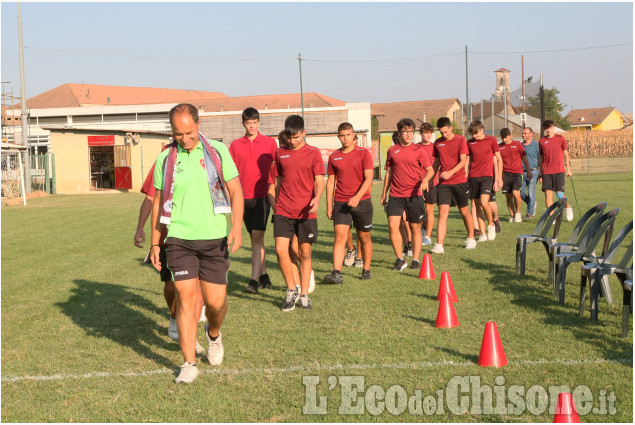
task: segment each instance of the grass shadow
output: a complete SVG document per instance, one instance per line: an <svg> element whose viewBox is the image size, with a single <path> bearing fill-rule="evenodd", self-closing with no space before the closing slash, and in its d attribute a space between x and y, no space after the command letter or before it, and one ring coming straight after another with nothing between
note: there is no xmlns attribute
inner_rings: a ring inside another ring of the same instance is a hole
<svg viewBox="0 0 635 425"><path fill-rule="evenodd" d="M434 320L423 317L418 317L407 315L402 315L403 318L425 323L434 327L436 326L436 321Z"/></svg>
<svg viewBox="0 0 635 425"><path fill-rule="evenodd" d="M159 335L167 335L167 327L158 325L148 314L165 315L165 308L159 307L147 299L133 292L123 285L79 279L74 279L76 287L71 290L72 294L67 301L55 304L62 312L83 329L88 335L107 338L117 343L131 348L141 355L169 369L174 367L173 361L155 352L155 348L171 350L179 350L178 345Z"/></svg>
<svg viewBox="0 0 635 425"><path fill-rule="evenodd" d="M463 358L467 361L475 363L478 363L478 360L479 356L474 354L466 354L450 348L436 346L438 347L434 347L435 349L449 354L453 356Z"/></svg>

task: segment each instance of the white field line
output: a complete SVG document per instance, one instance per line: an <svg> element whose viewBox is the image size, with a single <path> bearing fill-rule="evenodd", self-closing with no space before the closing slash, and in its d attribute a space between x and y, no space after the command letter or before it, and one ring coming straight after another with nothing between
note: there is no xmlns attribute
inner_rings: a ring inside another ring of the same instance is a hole
<svg viewBox="0 0 635 425"><path fill-rule="evenodd" d="M472 367L478 363L468 362L439 361L441 362L400 363L378 364L317 365L305 366L300 365L283 368L222 369L201 369L202 373L221 375L256 374L279 374L303 372L311 372L345 370L361 370L418 369L435 368L447 366ZM176 369L157 369L157 370L137 372L94 372L83 374L24 376L2 376L1 382L31 381L72 380L95 378L124 377L138 377L161 374L174 374ZM514 366L526 366L559 364L569 366L599 364L632 364L634 359L609 359L600 358L596 359L549 359L509 361L508 364Z"/></svg>

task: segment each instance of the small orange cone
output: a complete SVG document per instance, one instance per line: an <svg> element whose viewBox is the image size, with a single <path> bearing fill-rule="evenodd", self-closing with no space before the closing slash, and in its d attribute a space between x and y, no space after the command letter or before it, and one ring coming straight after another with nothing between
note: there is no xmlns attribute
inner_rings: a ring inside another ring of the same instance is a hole
<svg viewBox="0 0 635 425"><path fill-rule="evenodd" d="M436 278L430 254L424 254L419 275L419 279L435 280Z"/></svg>
<svg viewBox="0 0 635 425"><path fill-rule="evenodd" d="M559 393L558 397L558 401L554 417L554 423L580 423L580 422L575 406L573 398L571 393Z"/></svg>
<svg viewBox="0 0 635 425"><path fill-rule="evenodd" d="M506 356L505 355L498 331L497 326L495 322L487 322L486 325L479 357L478 362L479 366L487 367L492 366L497 367L501 367L507 364Z"/></svg>
<svg viewBox="0 0 635 425"><path fill-rule="evenodd" d="M450 294L453 303L458 302L458 299L450 277L449 272L445 271L442 272L440 284L438 294L437 300L440 301L442 293L446 292Z"/></svg>
<svg viewBox="0 0 635 425"><path fill-rule="evenodd" d="M445 292L441 296L438 313L436 323L436 328L452 328L458 326L459 322L449 293Z"/></svg>

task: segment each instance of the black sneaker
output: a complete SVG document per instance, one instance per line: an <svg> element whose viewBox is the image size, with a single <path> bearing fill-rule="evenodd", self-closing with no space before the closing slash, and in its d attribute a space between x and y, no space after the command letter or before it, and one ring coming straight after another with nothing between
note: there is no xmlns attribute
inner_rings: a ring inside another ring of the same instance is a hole
<svg viewBox="0 0 635 425"><path fill-rule="evenodd" d="M253 294L257 294L258 292L259 284L257 280L251 279L248 285L245 290L245 292L251 293Z"/></svg>
<svg viewBox="0 0 635 425"><path fill-rule="evenodd" d="M282 310L286 312L286 311L290 311L294 309L299 296L297 289L287 289L286 292L286 296L285 300L282 305Z"/></svg>
<svg viewBox="0 0 635 425"><path fill-rule="evenodd" d="M324 278L324 282L330 284L343 284L343 279L340 271L335 270L330 274L326 275Z"/></svg>
<svg viewBox="0 0 635 425"><path fill-rule="evenodd" d="M266 273L259 276L259 288L261 288L265 289L271 287L272 283L267 273Z"/></svg>
<svg viewBox="0 0 635 425"><path fill-rule="evenodd" d="M502 229L501 226L500 221L497 217L497 220L493 222L495 226L495 231L496 233L500 233Z"/></svg>
<svg viewBox="0 0 635 425"><path fill-rule="evenodd" d="M397 271L401 271L408 266L404 258L397 258L392 269L390 270Z"/></svg>
<svg viewBox="0 0 635 425"><path fill-rule="evenodd" d="M364 280L370 280L371 278L370 270L364 269L362 270L361 279Z"/></svg>
<svg viewBox="0 0 635 425"><path fill-rule="evenodd" d="M412 257L413 255L411 243L407 243L409 244L405 247L404 254L404 255L408 255L406 256Z"/></svg>
<svg viewBox="0 0 635 425"><path fill-rule="evenodd" d="M419 270L421 267L421 265L419 261L417 260L412 260L410 267L410 269L414 269Z"/></svg>

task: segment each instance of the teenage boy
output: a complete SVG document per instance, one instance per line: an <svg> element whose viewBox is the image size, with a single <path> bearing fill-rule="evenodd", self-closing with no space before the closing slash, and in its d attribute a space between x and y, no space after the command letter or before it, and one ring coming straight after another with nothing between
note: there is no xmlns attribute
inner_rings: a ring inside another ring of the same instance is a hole
<svg viewBox="0 0 635 425"><path fill-rule="evenodd" d="M343 147L331 153L328 162L326 191L327 201L327 217L334 222L335 241L333 247L333 271L323 279L326 283L343 284L341 270L345 255L345 249L348 233L352 223L356 229L358 240L361 244L361 253L363 261L362 279L367 280L371 279L370 270L372 247L371 236L373 212L370 190L373 180L373 161L367 149L358 147L354 142L355 131L350 123L346 122L339 125L337 135Z"/></svg>
<svg viewBox="0 0 635 425"><path fill-rule="evenodd" d="M531 170L522 143L512 140L511 136L511 132L507 127L500 130L500 137L503 142L499 146L503 164L503 180L502 193L506 195L507 206L510 212L511 217L509 221L518 223L522 221L520 210L521 205L520 190L523 174L523 163L527 170ZM531 171L528 171L528 178L531 178Z"/></svg>
<svg viewBox="0 0 635 425"><path fill-rule="evenodd" d="M289 138L289 146L277 150L275 164L277 176L275 184L269 184L269 200L274 207L274 233L276 250L279 266L287 285L286 296L282 306L282 311L292 311L297 302L302 309L308 309L312 307L308 294L312 265L311 260L312 244L317 241L317 213L319 201L324 188L324 167L319 149L308 145L304 140L305 132L303 117L296 115L291 115L285 119L285 131ZM292 263L289 250L294 236L297 236L300 267L300 294L295 286ZM276 186L279 190L276 197Z"/></svg>
<svg viewBox="0 0 635 425"><path fill-rule="evenodd" d="M469 194L474 204L473 208L477 211L477 219L480 225L481 220L478 213L482 210L487 221L486 233L481 234L478 242L491 241L495 239L496 234L492 211L490 207L490 197L493 189L495 192L502 184L502 175L501 156L496 138L484 135L484 127L481 121L475 120L468 126L468 132L472 137L467 143L469 154L469 171L468 178ZM498 160L499 168L494 175L494 157Z"/></svg>
<svg viewBox="0 0 635 425"><path fill-rule="evenodd" d="M538 176L538 167L539 145L537 142L533 141L533 131L531 127L527 127L522 130L523 146L526 153L530 168L529 170L524 167L523 174L523 178L521 190L521 198L527 205L527 212L524 218L529 219L533 218L535 214L536 200L535 192ZM531 172L532 177L528 178L527 171Z"/></svg>
<svg viewBox="0 0 635 425"><path fill-rule="evenodd" d="M227 148L222 143L208 139L199 131L200 125L197 108L190 104L178 104L170 110L169 117L174 143L160 154L155 164L154 184L156 189L153 203L152 222L152 243L150 258L155 268L160 271L164 266L170 269L177 293L177 325L180 345L185 361L175 382L191 383L198 375L195 353L195 346L198 316L195 308L197 301L197 285L201 286L208 321L205 328L208 344L207 358L211 365L221 365L224 354L220 329L227 311L227 272L229 268L229 245L233 253L239 248L242 241L243 196L237 170ZM167 264L161 264L159 244L161 237L162 224L168 224L167 245ZM232 213L232 226L228 230L227 213Z"/></svg>
<svg viewBox="0 0 635 425"><path fill-rule="evenodd" d="M397 258L392 270L401 271L407 266L404 256L402 236L400 230L400 224L405 211L411 233L412 241L413 258L410 268L415 269L420 268L419 256L421 248L421 223L424 219L426 212L422 191L427 191L428 184L434 175L431 162L421 145L413 143L415 128L415 122L408 118L403 118L397 124L398 131L401 137L401 143L390 147L387 152L386 164L387 168L381 199L381 204L387 206L386 211L388 216L389 236ZM386 199L388 189L390 193L390 199Z"/></svg>
<svg viewBox="0 0 635 425"><path fill-rule="evenodd" d="M246 131L245 136L235 140L230 144L229 151L239 172L239 177L245 199L243 221L250 236L252 249L252 275L245 292L256 294L259 288L266 288L272 285L266 269L264 237L268 220L270 207L267 199L268 185L268 175L277 150L275 139L259 134L259 113L254 107L248 107L242 113L242 125Z"/></svg>
<svg viewBox="0 0 635 425"><path fill-rule="evenodd" d="M428 190L423 193L426 210L426 215L425 228L422 228L422 245L428 245L432 244L431 237L434 224L434 207L437 202L437 187L439 180L438 175L435 175L433 180L428 183ZM433 126L429 123L423 123L420 128L420 133L422 140L419 144L424 150L432 162L434 145L433 141L435 130ZM424 229L425 231L425 236L423 235Z"/></svg>
<svg viewBox="0 0 635 425"><path fill-rule="evenodd" d="M468 209L468 189L466 168L469 151L465 140L462 136L454 134L450 119L442 116L437 122L437 127L442 136L435 141L433 153L434 157L433 171L439 174L439 184L437 188L437 201L439 212L437 231L437 242L430 253L439 254L444 254L444 240L446 235L450 204L454 201L458 208L468 234L466 242L466 249L475 249L477 244L474 235L474 229L473 220Z"/></svg>
<svg viewBox="0 0 635 425"><path fill-rule="evenodd" d="M555 123L551 120L545 120L542 125L545 135L539 142L539 178L542 182L542 189L545 194L545 202L547 209L553 202L553 192L555 191L558 199L564 198L565 178L565 165L566 167L566 176L571 178L572 174L566 140L562 136L555 134ZM565 216L567 221L573 221L573 211L571 206L568 201L565 207Z"/></svg>
<svg viewBox="0 0 635 425"><path fill-rule="evenodd" d="M409 257L413 257L412 246L412 237L408 221L407 220L406 212L404 210L400 224L399 229L402 239L404 243L403 249L404 255ZM397 145L401 145L401 136L398 131L394 131L392 135L392 142L393 146ZM388 162L385 162L384 170L388 170ZM387 214L387 206L384 206L384 210ZM430 161L432 161L432 157L429 157ZM407 244L404 242L407 241Z"/></svg>

